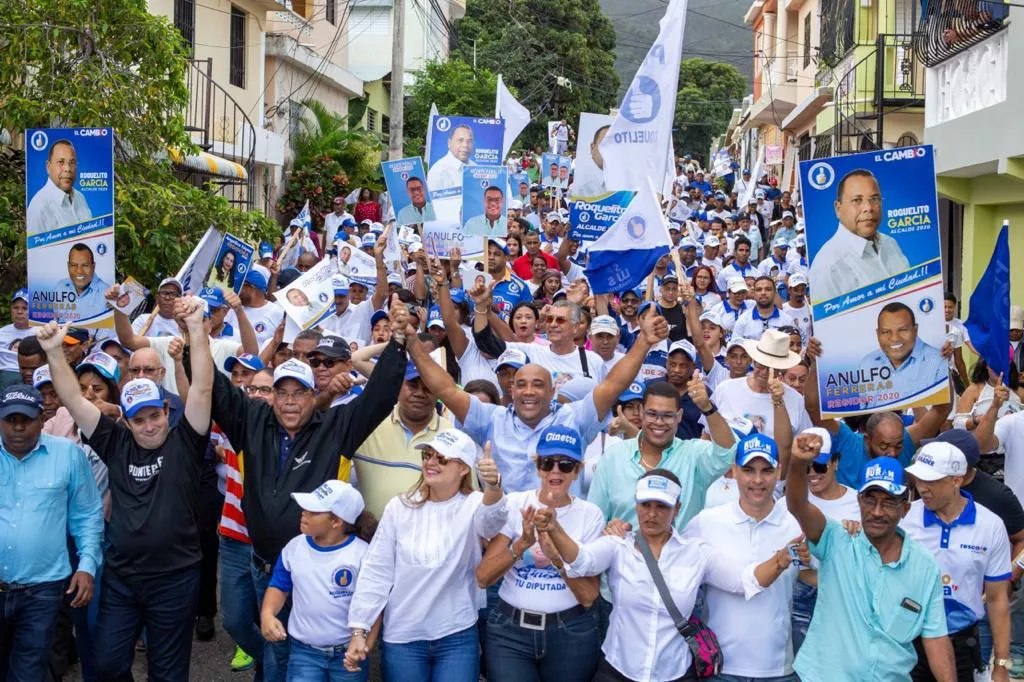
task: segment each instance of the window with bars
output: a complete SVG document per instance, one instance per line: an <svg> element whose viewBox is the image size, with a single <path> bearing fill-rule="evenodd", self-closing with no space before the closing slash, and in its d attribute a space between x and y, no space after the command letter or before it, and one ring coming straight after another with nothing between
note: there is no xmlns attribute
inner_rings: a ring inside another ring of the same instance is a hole
<svg viewBox="0 0 1024 682"><path fill-rule="evenodd" d="M174 24L185 40L194 50L195 38L195 0L174 0Z"/></svg>
<svg viewBox="0 0 1024 682"><path fill-rule="evenodd" d="M367 108L366 115L366 130L370 132L375 132L378 130L377 125L377 112L371 108Z"/></svg>
<svg viewBox="0 0 1024 682"><path fill-rule="evenodd" d="M333 25L336 25L337 21L337 0L326 0L325 13L325 17L328 22Z"/></svg>
<svg viewBox="0 0 1024 682"><path fill-rule="evenodd" d="M246 14L244 10L232 5L230 17L230 52L229 81L233 85L241 88L245 88L245 70Z"/></svg>
<svg viewBox="0 0 1024 682"><path fill-rule="evenodd" d="M812 13L808 12L804 19L803 26L803 68L807 68L810 64L811 60L811 29Z"/></svg>

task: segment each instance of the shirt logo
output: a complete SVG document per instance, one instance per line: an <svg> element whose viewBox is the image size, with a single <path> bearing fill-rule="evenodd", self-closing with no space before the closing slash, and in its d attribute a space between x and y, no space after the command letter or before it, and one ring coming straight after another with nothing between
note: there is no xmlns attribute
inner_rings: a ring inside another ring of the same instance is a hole
<svg viewBox="0 0 1024 682"><path fill-rule="evenodd" d="M159 475L162 467L162 456L156 458L155 463L146 465L139 466L132 464L128 464L128 473L137 483L144 483Z"/></svg>
<svg viewBox="0 0 1024 682"><path fill-rule="evenodd" d="M311 461L309 458L308 452L304 452L301 456L295 459L293 464L292 471L294 471L302 467L311 463Z"/></svg>

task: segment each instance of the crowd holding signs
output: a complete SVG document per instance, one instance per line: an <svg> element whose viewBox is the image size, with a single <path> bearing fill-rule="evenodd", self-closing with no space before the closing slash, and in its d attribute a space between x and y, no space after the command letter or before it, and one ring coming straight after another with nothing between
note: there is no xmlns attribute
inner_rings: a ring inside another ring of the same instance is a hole
<svg viewBox="0 0 1024 682"><path fill-rule="evenodd" d="M322 216L304 206L273 245L209 228L175 276L145 283L115 269L112 129L83 128L26 130L27 286L12 295L12 324L0 329L0 502L0 660L10 679L43 680L54 650L75 639L85 679L125 679L143 649L152 679L187 679L193 639L213 638L215 613L237 646L231 666L265 680L367 680L375 656L384 679L471 682L666 680L1006 680L1024 657L1024 613L1014 587L1024 571L1024 388L1024 311L1010 305L1007 227L962 323L942 272L933 149L926 145L804 160L780 181L772 150L758 149L753 173L724 149L705 162L673 153L671 135L686 3L672 0L653 44L615 114L549 121L548 148L513 149L529 115L499 80L495 119L432 112L425 155L381 163L385 195L360 187ZM74 627L54 632L62 609Z"/></svg>

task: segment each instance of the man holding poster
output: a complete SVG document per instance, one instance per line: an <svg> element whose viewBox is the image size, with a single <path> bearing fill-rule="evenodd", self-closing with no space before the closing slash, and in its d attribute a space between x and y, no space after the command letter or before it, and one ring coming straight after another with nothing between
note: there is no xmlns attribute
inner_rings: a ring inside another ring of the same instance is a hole
<svg viewBox="0 0 1024 682"><path fill-rule="evenodd" d="M463 196L463 227L465 234L486 237L505 236L507 232L507 223L505 203L505 189L507 185L507 168L492 165L464 169Z"/></svg>

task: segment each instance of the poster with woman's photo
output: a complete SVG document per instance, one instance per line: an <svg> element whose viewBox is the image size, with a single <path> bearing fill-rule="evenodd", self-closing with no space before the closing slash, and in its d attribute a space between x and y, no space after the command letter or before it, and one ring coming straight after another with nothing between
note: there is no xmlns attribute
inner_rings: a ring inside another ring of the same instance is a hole
<svg viewBox="0 0 1024 682"><path fill-rule="evenodd" d="M335 271L330 259L324 259L288 286L275 293L276 301L284 310L287 316L302 330L310 329L334 313L334 294L331 279Z"/></svg>
<svg viewBox="0 0 1024 682"><path fill-rule="evenodd" d="M205 287L214 287L232 291L239 293L243 284L245 276L251 264L255 251L254 247L228 232L224 237L217 255L204 283Z"/></svg>

